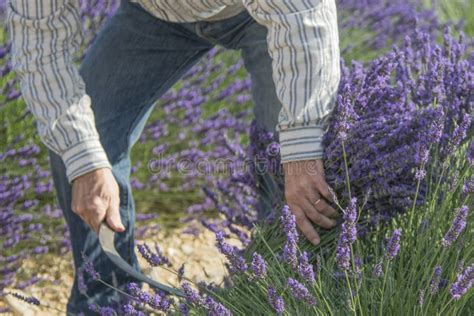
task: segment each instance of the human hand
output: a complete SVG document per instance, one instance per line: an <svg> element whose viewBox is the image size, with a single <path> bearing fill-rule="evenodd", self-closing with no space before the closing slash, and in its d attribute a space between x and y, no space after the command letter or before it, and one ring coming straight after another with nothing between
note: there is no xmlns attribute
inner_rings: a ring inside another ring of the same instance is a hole
<svg viewBox="0 0 474 316"><path fill-rule="evenodd" d="M283 164L283 168L285 180L285 195L286 201L290 209L295 216L297 225L302 232L309 241L316 245L320 243L320 237L314 228L313 223L323 228L329 229L333 227L338 223L333 219L339 216L338 212L327 203L334 201L328 185L325 180L324 167L321 159L315 159L309 160L288 162Z"/></svg>
<svg viewBox="0 0 474 316"><path fill-rule="evenodd" d="M110 169L108 168L100 168L92 171L76 178L72 183L72 208L73 212L80 216L82 220L86 223L98 234L100 225L105 219L111 229L117 232L123 232L126 228L122 225L119 209L119 187Z"/></svg>

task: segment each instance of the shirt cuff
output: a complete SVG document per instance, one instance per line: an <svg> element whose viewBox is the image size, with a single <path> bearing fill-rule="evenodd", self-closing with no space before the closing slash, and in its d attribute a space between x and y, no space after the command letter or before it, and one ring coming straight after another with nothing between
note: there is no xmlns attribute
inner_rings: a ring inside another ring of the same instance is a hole
<svg viewBox="0 0 474 316"><path fill-rule="evenodd" d="M69 183L71 183L76 178L91 171L101 168L108 168L112 169L105 152L98 138L84 140L69 147L62 155L62 159L66 167L66 172Z"/></svg>
<svg viewBox="0 0 474 316"><path fill-rule="evenodd" d="M313 126L306 126L284 129L280 129L279 133L281 162L283 163L293 161L317 159L321 159L323 155L322 138L325 131L321 126Z"/></svg>

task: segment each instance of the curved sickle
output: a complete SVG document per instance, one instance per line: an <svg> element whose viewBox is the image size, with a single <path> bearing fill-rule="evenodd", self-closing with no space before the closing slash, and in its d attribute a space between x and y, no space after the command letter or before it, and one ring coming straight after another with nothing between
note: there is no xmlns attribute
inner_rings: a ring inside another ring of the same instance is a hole
<svg viewBox="0 0 474 316"><path fill-rule="evenodd" d="M137 271L122 258L118 253L116 249L114 244L115 232L109 228L109 226L104 222L100 225L99 234L99 241L102 249L110 260L122 270L127 273L131 276L140 281L147 283L153 287L157 288L169 294L174 295L180 297L184 297L183 292L177 289L168 286L154 280Z"/></svg>

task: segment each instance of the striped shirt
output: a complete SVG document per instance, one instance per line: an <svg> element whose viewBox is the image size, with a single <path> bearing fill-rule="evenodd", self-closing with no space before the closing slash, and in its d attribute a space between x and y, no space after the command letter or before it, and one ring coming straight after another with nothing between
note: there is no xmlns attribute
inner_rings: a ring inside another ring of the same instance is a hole
<svg viewBox="0 0 474 316"><path fill-rule="evenodd" d="M218 20L231 17L245 10L258 22L268 29L267 41L269 53L272 59L273 75L277 95L282 104L277 128L280 134L281 156L283 162L321 158L323 154L321 138L334 107L340 78L339 43L335 0L133 0L157 18L174 22L192 22L204 20ZM65 164L69 181L94 169L111 166L103 149L96 129L90 98L85 91L85 85L72 58L79 49L82 39L78 0L10 0L7 10L8 27L12 43L12 59L14 67L20 79L22 96L36 119L38 133L46 146L62 157Z"/></svg>

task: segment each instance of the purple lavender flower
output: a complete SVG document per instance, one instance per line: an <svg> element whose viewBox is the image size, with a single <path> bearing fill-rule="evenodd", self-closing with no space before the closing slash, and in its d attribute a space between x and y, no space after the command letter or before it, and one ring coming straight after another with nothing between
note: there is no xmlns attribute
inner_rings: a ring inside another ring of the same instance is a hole
<svg viewBox="0 0 474 316"><path fill-rule="evenodd" d="M201 306L202 305L204 301L200 294L191 287L189 283L182 283L181 287L187 300L189 303L197 306Z"/></svg>
<svg viewBox="0 0 474 316"><path fill-rule="evenodd" d="M31 296L32 297L27 297L17 293L7 293L17 298L18 299L23 301L29 304L34 305L40 305L40 301L36 298Z"/></svg>
<svg viewBox="0 0 474 316"><path fill-rule="evenodd" d="M453 151L461 142L466 136L468 130L471 125L471 117L472 116L465 112L459 124L454 130L452 136L451 141L448 147L447 148L447 155L450 155Z"/></svg>
<svg viewBox="0 0 474 316"><path fill-rule="evenodd" d="M282 212L282 216L280 217L287 239L283 248L283 259L291 265L293 269L297 269L297 251L298 233L296 227L296 218L291 212L288 206L284 205Z"/></svg>
<svg viewBox="0 0 474 316"><path fill-rule="evenodd" d="M474 194L474 175L470 177L472 178L467 179L463 185L462 189L462 193L466 195L473 194Z"/></svg>
<svg viewBox="0 0 474 316"><path fill-rule="evenodd" d="M463 205L460 209L451 227L445 235L442 240L441 243L443 247L448 247L452 245L457 239L462 232L466 226L466 222L468 214L469 208L465 205Z"/></svg>
<svg viewBox="0 0 474 316"><path fill-rule="evenodd" d="M350 259L351 253L350 244L339 239L339 240L336 251L336 260L338 268L346 271L350 269Z"/></svg>
<svg viewBox="0 0 474 316"><path fill-rule="evenodd" d="M291 212L288 206L286 205L282 208L282 212L281 221L284 228L284 230L287 236L292 236L295 241L298 241L298 234L296 226L296 220L295 216Z"/></svg>
<svg viewBox="0 0 474 316"><path fill-rule="evenodd" d="M458 274L456 280L452 285L449 291L453 298L453 299L458 300L471 288L474 282L474 264L472 264L466 268L462 273Z"/></svg>
<svg viewBox="0 0 474 316"><path fill-rule="evenodd" d="M188 315L190 311L188 306L186 304L182 303L180 303L178 308L182 315Z"/></svg>
<svg viewBox="0 0 474 316"><path fill-rule="evenodd" d="M126 304L122 307L122 309L123 313L127 316L145 316L145 314L143 312L139 311L130 303Z"/></svg>
<svg viewBox="0 0 474 316"><path fill-rule="evenodd" d="M441 266L436 266L433 273L433 276L430 282L430 286L429 288L432 295L436 294L438 292L440 285L442 269Z"/></svg>
<svg viewBox="0 0 474 316"><path fill-rule="evenodd" d="M291 278L288 278L288 285L294 297L298 300L304 301L308 305L312 306L316 305L316 301L315 297L311 294L309 292L307 288L302 284L295 280Z"/></svg>
<svg viewBox="0 0 474 316"><path fill-rule="evenodd" d="M290 264L290 266L294 269L296 269L298 261L297 258L297 243L293 235L289 235L291 236L288 236L284 246L283 249L283 258L286 262Z"/></svg>
<svg viewBox="0 0 474 316"><path fill-rule="evenodd" d="M254 251L252 258L251 268L254 275L257 279L261 279L265 277L266 275L267 269L267 265L265 261L262 256L255 252Z"/></svg>
<svg viewBox="0 0 474 316"><path fill-rule="evenodd" d="M342 270L349 270L350 266L351 250L351 245L356 241L357 235L356 221L357 219L357 200L354 196L350 202L344 213L344 221L341 228L341 233L339 238L337 247L336 252L336 259L338 267Z"/></svg>
<svg viewBox="0 0 474 316"><path fill-rule="evenodd" d="M275 288L270 285L268 287L268 295L267 295L269 303L273 309L278 313L276 314L283 314L285 310L285 306L283 298L277 294Z"/></svg>
<svg viewBox="0 0 474 316"><path fill-rule="evenodd" d="M313 265L309 263L309 260L307 252L303 252L300 256L299 264L298 269L300 275L308 284L313 285L315 282L315 275L313 267Z"/></svg>
<svg viewBox="0 0 474 316"><path fill-rule="evenodd" d="M218 302L217 302L212 298L208 296L205 301L204 306L204 307L207 311L209 316L229 316L233 314L225 307L225 306Z"/></svg>
<svg viewBox="0 0 474 316"><path fill-rule="evenodd" d="M84 271L94 280L98 280L100 279L100 275L95 269L92 262L88 258L84 256L84 260L83 267Z"/></svg>
<svg viewBox="0 0 474 316"><path fill-rule="evenodd" d="M393 233L389 241L388 242L386 249L386 256L388 260L393 260L397 255L400 248L401 229L396 229Z"/></svg>
<svg viewBox="0 0 474 316"><path fill-rule="evenodd" d="M467 160L472 167L474 164L474 141L471 141L467 152Z"/></svg>
<svg viewBox="0 0 474 316"><path fill-rule="evenodd" d="M379 278L382 275L383 271L382 262L377 263L374 267L373 271L373 275L375 278Z"/></svg>
<svg viewBox="0 0 474 316"><path fill-rule="evenodd" d="M421 168L417 168L415 174L415 178L416 180L421 181L426 176L426 172L425 170Z"/></svg>
<svg viewBox="0 0 474 316"><path fill-rule="evenodd" d="M127 284L127 290L131 296L133 296L139 303L146 304L153 308L153 309L161 311L166 312L170 309L171 303L169 299L167 299L165 295L161 293L149 293L142 290L136 283L130 282L132 283Z"/></svg>
<svg viewBox="0 0 474 316"><path fill-rule="evenodd" d="M158 245L155 246L156 252L153 252L146 243L141 245L137 245L138 250L141 255L150 265L155 267L164 265L171 266L171 263L169 259L163 255Z"/></svg>
<svg viewBox="0 0 474 316"><path fill-rule="evenodd" d="M225 242L224 237L224 232L220 231L216 233L217 247L219 251L227 257L231 264L231 269L235 272L237 271L242 273L248 270L248 266L244 258L240 255L238 250L236 247L232 246Z"/></svg>

